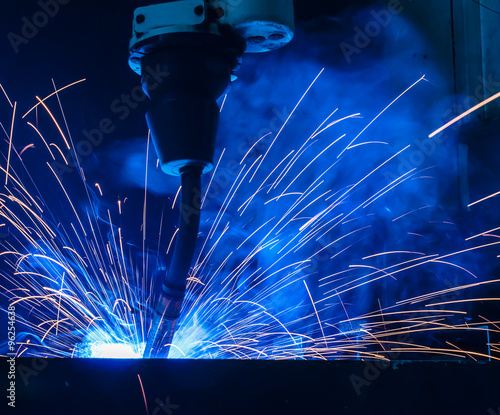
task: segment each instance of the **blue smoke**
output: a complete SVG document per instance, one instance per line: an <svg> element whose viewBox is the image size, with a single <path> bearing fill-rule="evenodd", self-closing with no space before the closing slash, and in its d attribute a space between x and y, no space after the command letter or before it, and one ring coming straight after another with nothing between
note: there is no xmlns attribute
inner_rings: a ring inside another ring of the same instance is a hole
<svg viewBox="0 0 500 415"><path fill-rule="evenodd" d="M488 276L488 267L480 266L477 253L452 258L453 265L433 263L393 275L370 274L367 270L400 269L396 265L422 256L457 252L470 246L464 241L468 234L462 227L460 198L455 185L459 173L456 164L456 129L433 140L427 136L445 120L453 101L442 91L449 91L451 82L429 56L438 53L410 22L396 14L365 49L346 57L338 46L343 43L355 44L355 27L362 27L373 18L374 9L366 9L348 18L313 20L299 29L292 44L280 52L254 56L247 56L223 108L218 140L220 163L214 177L205 177L205 186L210 185L204 205L199 245L206 244L200 260L220 240L210 257L196 271L177 336L174 343L180 350L171 351L177 357L233 357L215 343L240 332L240 321L271 326L275 336L260 336L258 350L279 351L275 344L297 345L297 341L283 327L304 339L322 332L328 337L347 331L345 320L396 305L397 301L466 284ZM294 211L294 222L280 224L258 249L256 244L288 210L301 192L308 190L312 183L319 189ZM316 232L310 239L299 229L310 218L329 208L337 197L340 204L321 219L327 232ZM141 187L138 171L143 170L144 146L142 142L143 153L133 150L123 170L131 182ZM173 192L177 186L153 169L147 186L152 193L165 193L167 181ZM404 95L372 124L353 142L354 138L398 96L425 74L424 79ZM349 117L302 145L335 110L323 127L336 120ZM292 115L292 110L313 80L324 69L322 74ZM351 195L349 189L387 160L386 164L361 183ZM279 174L300 151L304 151L283 178ZM371 203L363 204L387 186L391 190ZM259 185L281 163L280 167L251 200ZM261 354L250 349L244 355L262 359ZM362 259L386 251L405 252Z"/></svg>

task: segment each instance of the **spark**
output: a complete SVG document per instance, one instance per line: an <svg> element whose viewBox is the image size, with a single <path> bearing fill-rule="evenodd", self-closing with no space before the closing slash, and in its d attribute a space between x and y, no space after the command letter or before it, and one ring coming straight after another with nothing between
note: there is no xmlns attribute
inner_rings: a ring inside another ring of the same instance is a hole
<svg viewBox="0 0 500 415"><path fill-rule="evenodd" d="M143 275L146 275L146 254L145 256L146 248L146 229L147 207L147 202L148 180L148 166L150 143L150 131L148 131L148 134L146 150L146 160L145 165L146 163L145 174L144 194L143 213L143 221L142 225L143 231L143 245L142 247L144 259L143 262Z"/></svg>
<svg viewBox="0 0 500 415"><path fill-rule="evenodd" d="M182 188L182 187L181 185L178 189L173 202L172 205L172 209L174 209L175 205Z"/></svg>
<svg viewBox="0 0 500 415"><path fill-rule="evenodd" d="M222 102L220 109L220 111L221 113L223 109L227 98L228 94L225 94L225 95Z"/></svg>
<svg viewBox="0 0 500 415"><path fill-rule="evenodd" d="M318 128L311 136L309 139L313 139L325 131L329 129L340 122L350 119L358 118L361 114L359 113L352 114L341 118L334 121L329 124L325 127L321 129L321 128L331 116L339 110L337 108Z"/></svg>
<svg viewBox="0 0 500 415"><path fill-rule="evenodd" d="M0 88L4 94L8 102L12 109L14 106L11 101L3 86L1 85L3 84L0 84Z"/></svg>
<svg viewBox="0 0 500 415"><path fill-rule="evenodd" d="M261 141L265 138L272 134L273 133L267 133L255 142L249 149L245 154L241 160L239 164L241 165L248 156Z"/></svg>
<svg viewBox="0 0 500 415"><path fill-rule="evenodd" d="M409 212L407 212L403 215L399 216L398 217L393 219L392 221L395 222L398 220L403 219L404 217L412 214L419 211L419 210L423 210L431 208L433 206L428 205L426 206L424 206L417 209L415 209Z"/></svg>
<svg viewBox="0 0 500 415"><path fill-rule="evenodd" d="M219 159L217 163L211 176L210 181L207 187L207 189L201 203L201 210L207 197L209 191L211 187L212 182L214 178L217 173L220 162L222 159L224 155L225 150L224 148Z"/></svg>
<svg viewBox="0 0 500 415"><path fill-rule="evenodd" d="M425 75L424 75L415 82L399 95L392 101L364 127L360 133L354 137L354 138L336 158L340 158L344 153L346 151L352 148L352 144L357 141L357 140L375 121L379 118L390 108L403 96L412 89L420 82L425 79Z"/></svg>
<svg viewBox="0 0 500 415"><path fill-rule="evenodd" d="M26 146L19 152L19 156L21 159L22 154L27 150L31 148L35 148L35 145L34 144L30 144Z"/></svg>
<svg viewBox="0 0 500 415"><path fill-rule="evenodd" d="M145 392L141 378L139 374L138 373L138 377L141 388L144 401L145 404L146 414L149 414L148 406Z"/></svg>
<svg viewBox="0 0 500 415"><path fill-rule="evenodd" d="M62 183L50 164L48 162L47 165L57 180L61 188L65 194L68 201L77 219L80 224L81 228L85 235L86 237L85 229L76 210L70 197L67 192Z"/></svg>
<svg viewBox="0 0 500 415"><path fill-rule="evenodd" d="M500 301L500 298L476 298L472 299L468 299L452 301L436 303L426 305L426 307L438 306L445 305L462 303L469 302L473 302L492 301Z"/></svg>
<svg viewBox="0 0 500 415"><path fill-rule="evenodd" d="M463 113L452 120L429 135L429 138L432 138L438 134L469 115L474 112L483 107L489 103L499 98L500 98L500 92L485 100L473 107Z"/></svg>
<svg viewBox="0 0 500 415"><path fill-rule="evenodd" d="M86 79L84 78L69 84L61 88L50 94L46 97L40 101L25 113L22 117L23 119L28 115L41 104L53 96L64 90L80 83L86 81Z"/></svg>
<svg viewBox="0 0 500 415"><path fill-rule="evenodd" d="M56 119L50 110L41 99L37 96L36 98L38 99L40 103L44 108L52 120L60 134L68 150L71 148L69 144L68 140L65 135Z"/></svg>
<svg viewBox="0 0 500 415"><path fill-rule="evenodd" d="M306 90L293 109L274 138L263 157L256 171L258 170L266 158L276 141L279 137L293 115L302 102L318 79L324 71L324 67L318 74ZM250 180L250 182L254 179L255 173Z"/></svg>
<svg viewBox="0 0 500 415"><path fill-rule="evenodd" d="M305 171L320 157L328 150L338 141L346 135L344 134L336 140L329 145L310 161L298 174L289 184L284 190L283 192L286 192Z"/></svg>
<svg viewBox="0 0 500 415"><path fill-rule="evenodd" d="M381 256L391 255L398 254L409 254L425 256L425 253L409 251L389 251L391 252L386 252L375 254L361 258L364 260L373 258Z"/></svg>
<svg viewBox="0 0 500 415"><path fill-rule="evenodd" d="M315 303L312 297L309 289L306 282L304 281L303 281L312 305L314 309L315 314L322 333L325 344L325 345L328 349L328 345L326 339L326 338L322 325L321 320L319 317L318 311L317 311Z"/></svg>
<svg viewBox="0 0 500 415"><path fill-rule="evenodd" d="M390 144L386 142L376 141L369 141L371 142L366 142L355 144L350 147L350 149L367 145L379 144L384 145L388 145Z"/></svg>
<svg viewBox="0 0 500 415"><path fill-rule="evenodd" d="M172 237L168 246L167 251L166 253L169 254L171 246L172 246L173 242L174 241L176 236L179 231L179 228L177 228L173 235L172 236Z"/></svg>
<svg viewBox="0 0 500 415"><path fill-rule="evenodd" d="M7 162L5 185L7 185L8 184L9 174L10 163L12 147L13 135L15 117L17 105L17 102L15 102L13 107L13 111L9 141L9 146Z"/></svg>
<svg viewBox="0 0 500 415"><path fill-rule="evenodd" d="M66 158L60 148L56 144L52 143L50 143L50 146L54 146L57 150L61 156L64 161L65 165L68 165L68 162Z"/></svg>
<svg viewBox="0 0 500 415"><path fill-rule="evenodd" d="M497 192L493 194L477 201L472 203L467 206L470 207L471 207L475 205L483 202L490 199L500 195L500 192Z"/></svg>
<svg viewBox="0 0 500 415"><path fill-rule="evenodd" d="M95 187L97 187L101 196L103 196L102 189L99 183L95 183Z"/></svg>

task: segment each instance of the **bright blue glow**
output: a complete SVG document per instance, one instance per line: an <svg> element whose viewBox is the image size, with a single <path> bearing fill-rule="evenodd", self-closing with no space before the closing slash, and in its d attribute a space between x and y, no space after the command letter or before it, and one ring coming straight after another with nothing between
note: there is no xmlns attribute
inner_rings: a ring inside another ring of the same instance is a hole
<svg viewBox="0 0 500 415"><path fill-rule="evenodd" d="M95 344L91 346L92 353L90 357L93 358L106 358L129 359L142 358L142 353L137 352L132 345L128 344Z"/></svg>
<svg viewBox="0 0 500 415"><path fill-rule="evenodd" d="M84 358L107 358L128 359L141 358L143 354L145 346L145 343L128 343L124 342L116 335L112 336L100 329L89 332L85 337L82 342L76 345L75 353L75 357Z"/></svg>

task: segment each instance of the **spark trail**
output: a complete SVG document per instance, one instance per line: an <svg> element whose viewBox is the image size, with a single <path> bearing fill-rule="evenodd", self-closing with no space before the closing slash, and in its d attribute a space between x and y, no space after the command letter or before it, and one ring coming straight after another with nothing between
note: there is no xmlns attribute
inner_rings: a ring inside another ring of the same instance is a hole
<svg viewBox="0 0 500 415"><path fill-rule="evenodd" d="M425 228L432 222L459 228L430 204L400 205L397 196L425 185L432 174L428 168L408 170L384 185L384 173L409 146L394 147L380 138L361 141L372 124L388 116L396 98L366 125L359 114L343 114L336 108L306 138L294 137L290 116L263 149L263 136L236 160L234 151L223 150L203 198L204 212L196 262L188 279L188 293L170 357L200 358L293 359L392 359L401 358L500 359L499 320L495 312L481 316L472 305L476 303L498 303L500 280L472 272L466 264L477 259L477 254L498 250L498 226L491 224L457 241L455 249L446 250L427 241ZM155 294L154 271L162 270L177 230L164 228L163 219L146 216L148 175L147 165L141 246L127 245L121 224L123 216L138 214L127 210L127 198L119 200L115 208L101 212L95 200L106 200L106 191L100 183L86 183L58 94L71 92L70 88L54 88L54 93L40 100L23 118L29 118L31 110L46 114L45 122L26 121L39 141L18 151L15 132L17 104L8 98L2 114L10 112L11 133L4 129L6 149L0 168L7 183L0 195L1 229L9 229L0 250L3 304L16 305L24 333L20 336L18 354L50 357L109 356L108 352L129 356L140 355L148 331ZM69 164L60 147L70 149L81 178L79 189L68 187L51 162ZM225 189L215 189L216 177L228 160L238 166ZM50 186L42 183L23 159L36 151ZM48 187L56 189L65 214L57 215ZM339 129L345 123L356 123L360 132L350 137ZM146 221L160 224L158 234L147 234ZM296 105L297 110L310 89L321 81L319 73ZM358 169L345 174L351 160L363 160ZM169 209L175 214L178 189L174 189ZM458 338L470 338L471 348L457 346ZM288 153L280 152L279 140L289 140ZM86 197L87 203L75 203L75 192ZM403 92L409 95L424 77ZM48 136L43 131L51 131L50 122L58 133Z"/></svg>

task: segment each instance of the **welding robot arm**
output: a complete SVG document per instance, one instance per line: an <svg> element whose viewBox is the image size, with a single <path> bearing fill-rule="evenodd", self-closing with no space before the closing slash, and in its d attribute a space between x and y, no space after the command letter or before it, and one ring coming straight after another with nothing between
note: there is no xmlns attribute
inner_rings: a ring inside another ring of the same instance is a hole
<svg viewBox="0 0 500 415"><path fill-rule="evenodd" d="M167 357L181 309L194 252L199 226L201 197L201 175L212 170L220 110L217 101L229 88L244 53L265 52L280 48L292 40L294 28L293 0L188 0L158 1L150 0L150 5L137 8L134 13L133 36L130 42L130 54L129 63L132 69L142 77L142 87L152 102L146 117L151 136L163 171L170 175L181 176L182 188L180 223L170 267L165 278L149 332L144 357Z"/></svg>

